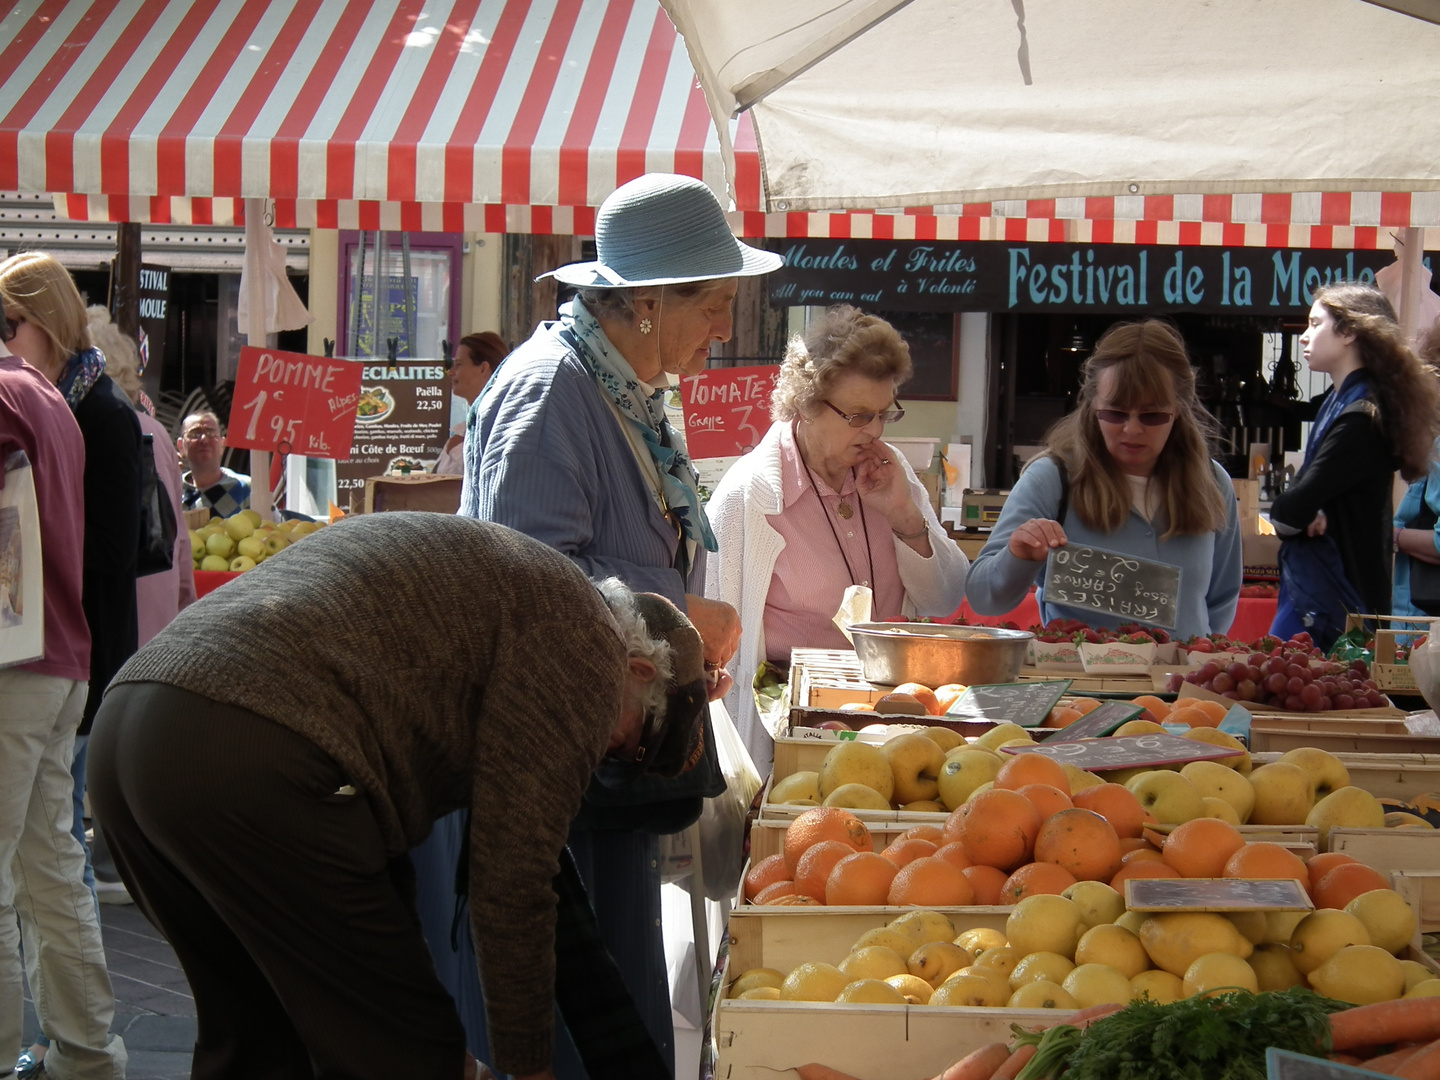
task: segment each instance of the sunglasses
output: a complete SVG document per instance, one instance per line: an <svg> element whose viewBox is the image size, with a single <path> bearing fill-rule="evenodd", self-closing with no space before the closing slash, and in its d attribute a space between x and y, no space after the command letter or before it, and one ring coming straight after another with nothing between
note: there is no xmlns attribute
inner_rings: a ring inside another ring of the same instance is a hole
<svg viewBox="0 0 1440 1080"><path fill-rule="evenodd" d="M1101 422L1114 425L1123 425L1129 420L1131 416L1135 416L1142 425L1148 427L1156 427L1163 426L1173 421L1175 413L1165 411L1151 411L1135 412L1112 409L1096 409L1096 416Z"/></svg>
<svg viewBox="0 0 1440 1080"><path fill-rule="evenodd" d="M858 429L866 427L878 418L885 424L896 422L902 419L905 414L905 410L898 406L898 401L894 403L898 407L878 412L867 412L848 414L843 412L828 401L822 399L824 404L843 419L850 427Z"/></svg>

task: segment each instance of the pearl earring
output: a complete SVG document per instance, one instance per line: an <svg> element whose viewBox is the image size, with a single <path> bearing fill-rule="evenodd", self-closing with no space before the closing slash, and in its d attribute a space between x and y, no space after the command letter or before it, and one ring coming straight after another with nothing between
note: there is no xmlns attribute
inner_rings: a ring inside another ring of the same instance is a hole
<svg viewBox="0 0 1440 1080"><path fill-rule="evenodd" d="M651 333L653 328L651 320L647 318L641 320L638 326L639 332L643 335L647 335Z"/></svg>

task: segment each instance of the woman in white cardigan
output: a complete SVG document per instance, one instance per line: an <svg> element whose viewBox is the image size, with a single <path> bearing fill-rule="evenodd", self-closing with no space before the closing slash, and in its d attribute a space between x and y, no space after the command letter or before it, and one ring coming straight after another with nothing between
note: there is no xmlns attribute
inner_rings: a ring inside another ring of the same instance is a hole
<svg viewBox="0 0 1440 1080"><path fill-rule="evenodd" d="M725 702L758 769L765 775L773 758L773 739L758 717L751 683L762 662L788 666L792 647L848 649L848 643L831 621L848 587L861 584L873 590L873 618L952 615L963 599L968 561L939 524L923 488L902 454L881 440L885 424L902 418L897 389L912 374L908 346L888 322L847 305L829 309L807 337L791 339L771 401L772 425L755 449L730 468L706 506L720 549L708 562L706 594L738 609L742 626L741 647L729 666L736 685Z"/></svg>

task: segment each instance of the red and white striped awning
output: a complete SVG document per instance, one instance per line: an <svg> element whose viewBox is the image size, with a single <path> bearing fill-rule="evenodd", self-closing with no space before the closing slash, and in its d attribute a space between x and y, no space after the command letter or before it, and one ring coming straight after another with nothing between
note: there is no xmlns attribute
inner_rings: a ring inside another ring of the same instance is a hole
<svg viewBox="0 0 1440 1080"><path fill-rule="evenodd" d="M402 228L588 230L594 208L618 185L647 171L675 171L699 177L723 194L726 182L715 131L682 42L654 0L30 0L21 0L0 23L0 190L59 192L58 208L78 218L229 224L244 220L237 199L275 199L277 220L343 226L366 221Z"/></svg>

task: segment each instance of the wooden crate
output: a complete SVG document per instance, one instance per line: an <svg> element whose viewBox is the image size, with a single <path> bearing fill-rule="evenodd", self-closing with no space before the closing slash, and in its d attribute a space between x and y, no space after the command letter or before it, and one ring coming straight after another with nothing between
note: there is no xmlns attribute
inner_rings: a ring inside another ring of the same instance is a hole
<svg viewBox="0 0 1440 1080"><path fill-rule="evenodd" d="M1417 914L1419 933L1426 934L1440 932L1440 870L1400 870L1393 874L1394 888L1410 905Z"/></svg>
<svg viewBox="0 0 1440 1080"><path fill-rule="evenodd" d="M1418 690L1412 671L1407 663L1396 662L1396 651L1404 638L1415 636L1427 630L1400 629L1380 625L1375 629L1374 658L1370 666L1371 676L1381 690L1415 694ZM1440 617L1383 615L1369 616L1350 614L1347 618L1346 631L1362 626L1365 622L1417 624L1431 630Z"/></svg>
<svg viewBox="0 0 1440 1080"><path fill-rule="evenodd" d="M1436 757L1440 747L1440 738L1370 730L1365 721L1355 721L1355 726L1349 733L1342 730L1308 730L1302 727L1272 726L1269 716L1263 719L1257 715L1252 722L1250 740L1251 751L1282 753L1302 747L1315 747L1340 756L1349 755Z"/></svg>
<svg viewBox="0 0 1440 1080"><path fill-rule="evenodd" d="M1312 826L1302 825L1272 825L1246 824L1237 827L1247 843L1267 842L1278 844L1299 855L1304 859L1317 853L1319 846L1319 828ZM1175 829L1178 825L1146 825L1146 832L1166 835Z"/></svg>
<svg viewBox="0 0 1440 1080"><path fill-rule="evenodd" d="M1378 797L1409 800L1423 794L1440 791L1440 753L1417 754L1397 753L1357 753L1341 752L1336 755L1349 771L1351 782ZM1280 752L1252 752L1252 761L1256 767L1279 760Z"/></svg>
<svg viewBox="0 0 1440 1080"><path fill-rule="evenodd" d="M1399 871L1440 871L1440 831L1431 829L1365 828L1338 828L1331 829L1326 850L1345 853L1387 874Z"/></svg>
<svg viewBox="0 0 1440 1080"><path fill-rule="evenodd" d="M776 783L797 772L818 771L826 755L838 743L833 739L783 738L775 740L772 776L767 782L760 812L760 820L787 823L802 814L808 807L770 802L770 793ZM852 813L873 829L879 824L898 823L901 831L916 824L942 824L949 814L942 812L851 809Z"/></svg>
<svg viewBox="0 0 1440 1080"><path fill-rule="evenodd" d="M716 1004L714 1027L718 1053L716 1080L794 1080L796 1067L815 1061L872 1080L907 1080L934 1075L983 1044L1010 1039L1012 1022L1040 1030L1063 1022L1073 1015L1070 1011L888 1005L851 1005L765 1001L738 1001L721 998ZM763 910L733 912L729 922L729 955L723 980L726 987L744 971L761 966L786 971L805 961L839 963L862 932L883 925L901 913L900 909ZM1007 909L948 909L957 932L976 927L1004 928Z"/></svg>

